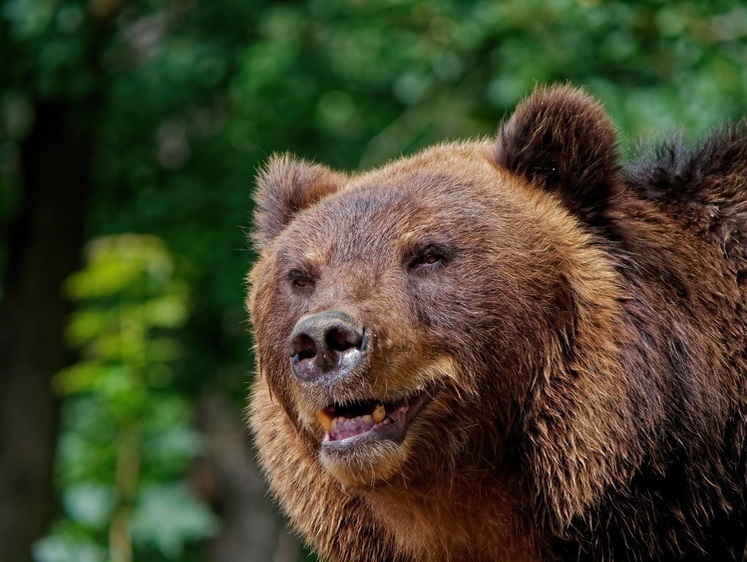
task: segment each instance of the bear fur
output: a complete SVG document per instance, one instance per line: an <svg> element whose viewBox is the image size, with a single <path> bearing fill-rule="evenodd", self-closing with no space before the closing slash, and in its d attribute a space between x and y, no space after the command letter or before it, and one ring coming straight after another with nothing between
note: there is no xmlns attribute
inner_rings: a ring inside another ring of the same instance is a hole
<svg viewBox="0 0 747 562"><path fill-rule="evenodd" d="M742 125L718 132L693 151L674 143L624 168L620 163L615 129L601 106L581 90L563 86L536 90L500 129L497 139L439 145L371 171L350 175L286 156L273 157L258 177L254 238L259 257L250 275L249 308L256 345L257 372L248 413L260 461L273 493L294 529L327 561L719 561L747 560L747 132ZM385 403L389 425L408 423L397 438L335 437L318 420L319 412L353 412ZM354 351L352 368L315 364L330 333L343 340L335 358ZM319 339L301 325L327 311L342 318Z"/></svg>

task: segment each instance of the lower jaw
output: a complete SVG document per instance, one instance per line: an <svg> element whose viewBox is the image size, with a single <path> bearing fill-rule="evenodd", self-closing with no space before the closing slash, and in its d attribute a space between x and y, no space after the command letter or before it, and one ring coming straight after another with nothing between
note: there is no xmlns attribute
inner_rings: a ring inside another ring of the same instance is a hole
<svg viewBox="0 0 747 562"><path fill-rule="evenodd" d="M376 484L387 482L400 473L407 456L405 443L385 439L369 438L364 435L348 442L344 441L328 441L322 444L319 455L319 459L324 469L344 485L369 487Z"/></svg>
<svg viewBox="0 0 747 562"><path fill-rule="evenodd" d="M321 444L319 456L322 466L343 484L369 486L389 480L401 473L409 448L407 444L407 436L412 418L416 417L430 399L425 395L408 405L409 413L400 423L394 421L385 425L379 424L367 432L340 440L331 440L327 432Z"/></svg>

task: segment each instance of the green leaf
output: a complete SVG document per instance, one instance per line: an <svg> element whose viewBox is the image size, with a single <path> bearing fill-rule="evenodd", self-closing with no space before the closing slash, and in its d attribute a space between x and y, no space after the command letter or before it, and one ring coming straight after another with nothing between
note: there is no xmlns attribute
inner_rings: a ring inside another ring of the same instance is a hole
<svg viewBox="0 0 747 562"><path fill-rule="evenodd" d="M201 433L186 425L179 425L157 431L145 439L144 448L144 456L154 464L164 469L177 470L190 460L195 458L203 449L203 439Z"/></svg>
<svg viewBox="0 0 747 562"><path fill-rule="evenodd" d="M115 494L111 486L89 482L84 482L67 488L63 493L63 504L69 516L74 520L84 525L94 528L106 528L115 504Z"/></svg>
<svg viewBox="0 0 747 562"><path fill-rule="evenodd" d="M53 379L53 387L59 396L65 396L92 389L96 384L97 379L102 375L103 370L102 366L98 361L92 362L79 362L57 373Z"/></svg>
<svg viewBox="0 0 747 562"><path fill-rule="evenodd" d="M77 311L71 319L66 329L66 339L73 347L80 347L89 342L95 339L106 329L112 325L117 319L115 315L107 309L93 308Z"/></svg>
<svg viewBox="0 0 747 562"><path fill-rule="evenodd" d="M67 536L63 534L54 534L46 537L36 542L33 546L33 556L34 562L104 562L106 558L105 550L91 540L83 538Z"/></svg>
<svg viewBox="0 0 747 562"><path fill-rule="evenodd" d="M185 298L179 294L168 294L158 298L152 299L144 304L144 321L153 327L172 328L178 327L183 324L187 317L188 313L187 304Z"/></svg>
<svg viewBox="0 0 747 562"><path fill-rule="evenodd" d="M131 524L132 535L135 542L156 547L167 559L178 560L182 553L186 543L211 537L216 528L216 518L205 505L197 502L189 493L185 484L172 484L154 485L142 489L139 494Z"/></svg>

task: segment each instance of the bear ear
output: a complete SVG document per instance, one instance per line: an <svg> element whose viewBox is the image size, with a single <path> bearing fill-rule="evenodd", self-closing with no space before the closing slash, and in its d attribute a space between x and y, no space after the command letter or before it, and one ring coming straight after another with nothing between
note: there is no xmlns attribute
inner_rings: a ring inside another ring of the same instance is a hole
<svg viewBox="0 0 747 562"><path fill-rule="evenodd" d="M616 131L602 106L582 90L567 86L557 86L537 90L519 105L511 118L499 129L496 156L496 162L505 169L525 177L533 183L548 191L559 193L567 207L583 219L593 224L601 220L606 203L612 193L619 174Z"/></svg>
<svg viewBox="0 0 747 562"><path fill-rule="evenodd" d="M345 182L346 176L341 173L335 172L326 167L295 158L288 154L274 155L259 173L257 179L257 189L254 196L255 208L252 238L256 249L260 251L284 230L297 213L313 205L328 195L341 189Z"/></svg>

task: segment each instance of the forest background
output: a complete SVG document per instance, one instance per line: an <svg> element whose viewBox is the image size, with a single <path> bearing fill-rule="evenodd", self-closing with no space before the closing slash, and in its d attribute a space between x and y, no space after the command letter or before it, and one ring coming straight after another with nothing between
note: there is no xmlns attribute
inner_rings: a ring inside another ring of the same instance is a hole
<svg viewBox="0 0 747 562"><path fill-rule="evenodd" d="M5 562L295 561L314 557L285 532L257 472L242 413L254 365L244 301L245 275L254 257L247 239L255 172L273 151L287 151L346 170L365 168L441 140L492 134L519 100L538 84L567 81L585 87L605 104L622 132L621 151L632 159L642 138L649 145L682 131L692 145L718 123L737 120L747 112L747 4L723 0L475 0L311 0L307 2L247 0L0 0L0 461L0 561Z"/></svg>

